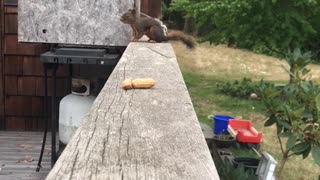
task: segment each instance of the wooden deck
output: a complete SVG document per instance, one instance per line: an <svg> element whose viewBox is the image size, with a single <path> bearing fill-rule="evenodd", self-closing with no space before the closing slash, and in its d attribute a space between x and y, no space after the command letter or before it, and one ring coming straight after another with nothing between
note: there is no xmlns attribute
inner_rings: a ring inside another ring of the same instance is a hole
<svg viewBox="0 0 320 180"><path fill-rule="evenodd" d="M50 157L50 148L51 150L50 141L50 133L48 133L46 146L42 162L42 167L39 172L36 172L36 169L38 161L41 148L43 132L18 132L4 131L0 131L0 180L44 180L51 168Z"/></svg>
<svg viewBox="0 0 320 180"><path fill-rule="evenodd" d="M42 164L42 168L39 172L35 172L40 152L42 140L43 132L22 132L0 131L0 180L39 180L45 179L50 170L50 152L51 148L50 141L51 137L49 132L47 138L47 142L43 159ZM209 141L212 137L212 132L211 128L204 124L201 124L201 128L207 141L208 139Z"/></svg>

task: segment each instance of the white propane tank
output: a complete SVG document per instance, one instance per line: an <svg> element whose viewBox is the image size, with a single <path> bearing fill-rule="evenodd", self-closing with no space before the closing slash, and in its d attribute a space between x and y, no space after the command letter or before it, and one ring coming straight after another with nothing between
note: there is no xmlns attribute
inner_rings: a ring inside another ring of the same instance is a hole
<svg viewBox="0 0 320 180"><path fill-rule="evenodd" d="M70 140L77 129L80 125L85 115L87 114L91 107L96 97L92 96L87 96L86 93L80 94L82 93L77 93L73 92L73 94L70 94L66 96L60 101L59 112L59 137L60 141L64 144L67 144Z"/></svg>

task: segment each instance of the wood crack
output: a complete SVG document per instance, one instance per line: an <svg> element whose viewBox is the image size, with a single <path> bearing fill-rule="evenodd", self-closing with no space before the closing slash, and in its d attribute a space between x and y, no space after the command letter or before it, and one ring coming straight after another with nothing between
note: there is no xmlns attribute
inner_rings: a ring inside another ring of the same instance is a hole
<svg viewBox="0 0 320 180"><path fill-rule="evenodd" d="M119 129L119 149L118 153L119 163L121 162L121 147L122 133L122 129L124 124L123 113L126 107L127 106L124 106L120 114L121 124L121 125Z"/></svg>
<svg viewBox="0 0 320 180"><path fill-rule="evenodd" d="M145 47L147 48L154 52L155 52L160 55L167 58L172 58L169 56L167 56L149 47Z"/></svg>
<svg viewBox="0 0 320 180"><path fill-rule="evenodd" d="M104 164L105 154L106 148L106 144L107 144L109 140L110 126L110 124L108 127L107 136L108 137L104 138L103 143L102 158L102 164Z"/></svg>
<svg viewBox="0 0 320 180"><path fill-rule="evenodd" d="M61 169L58 169L57 173L55 174L55 178L53 179L58 179L59 174L61 170L65 170L63 168L59 168ZM62 165L66 165L69 164L64 162L66 162L66 158L63 158ZM79 141L79 139L77 139L75 146L76 147L78 147Z"/></svg>
<svg viewBox="0 0 320 180"><path fill-rule="evenodd" d="M124 78L125 81L126 78L126 67L127 63L125 63L124 66L123 74Z"/></svg>
<svg viewBox="0 0 320 180"><path fill-rule="evenodd" d="M92 167L90 163L89 163L91 159L89 158L92 157L91 155L93 151L89 151L89 153L87 157L88 157L85 165L86 167L90 167L88 168L86 168L84 174L85 176L90 168L91 167ZM89 170L90 176L91 177L92 176L92 172L90 171ZM93 163L92 160L91 163Z"/></svg>
<svg viewBox="0 0 320 180"><path fill-rule="evenodd" d="M88 146L89 148L89 144L90 144L93 137L96 131L96 122L98 118L98 115L95 119L94 127L90 137L89 136L89 141L88 139L85 149L84 153L85 151L86 153Z"/></svg>
<svg viewBox="0 0 320 180"><path fill-rule="evenodd" d="M119 161L119 174L122 174L122 163ZM119 159L120 160L120 159Z"/></svg>
<svg viewBox="0 0 320 180"><path fill-rule="evenodd" d="M134 93L132 93L128 103L129 108L128 106L128 108L127 121L130 122L130 112L132 104L132 101L134 97L135 91L134 89L133 92ZM126 148L127 146L127 155L129 155L129 148L130 140L130 136L128 136L127 143Z"/></svg>
<svg viewBox="0 0 320 180"><path fill-rule="evenodd" d="M69 179L71 180L72 179L75 168L75 167L77 160L79 152L80 151L77 151L73 164L72 164L70 178Z"/></svg>
<svg viewBox="0 0 320 180"><path fill-rule="evenodd" d="M130 141L130 137L128 135L127 142L127 146L126 144L127 150L127 155L129 155L129 147Z"/></svg>
<svg viewBox="0 0 320 180"><path fill-rule="evenodd" d="M136 178L137 180L138 178L138 160L136 158L135 164Z"/></svg>

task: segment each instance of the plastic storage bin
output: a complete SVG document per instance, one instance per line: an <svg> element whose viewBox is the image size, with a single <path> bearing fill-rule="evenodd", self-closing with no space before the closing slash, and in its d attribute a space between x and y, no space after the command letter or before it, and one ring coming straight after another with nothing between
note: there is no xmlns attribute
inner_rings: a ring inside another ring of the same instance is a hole
<svg viewBox="0 0 320 180"><path fill-rule="evenodd" d="M252 124L250 120L234 120L229 122L229 132L234 136L236 136L238 142L249 143L258 144L261 142L263 133L257 131L253 126L252 128Z"/></svg>
<svg viewBox="0 0 320 180"><path fill-rule="evenodd" d="M228 128L229 120L233 120L234 118L234 117L222 115L216 115L213 117L214 123L214 134L227 134L228 132Z"/></svg>

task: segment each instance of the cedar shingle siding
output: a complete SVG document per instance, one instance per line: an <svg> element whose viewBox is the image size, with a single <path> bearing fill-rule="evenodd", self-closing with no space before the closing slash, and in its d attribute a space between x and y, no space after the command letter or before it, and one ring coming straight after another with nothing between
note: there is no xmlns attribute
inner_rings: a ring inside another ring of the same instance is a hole
<svg viewBox="0 0 320 180"><path fill-rule="evenodd" d="M17 1L9 0L2 0L1 5L1 42L0 75L0 130L39 130L43 129L44 121L44 115L43 111L44 105L44 88L43 67L39 60L39 55L48 50L48 46L43 44L36 44L18 43L17 38L17 32L18 28L17 19ZM60 68L58 74L57 87L62 87L66 84L66 68ZM66 94L63 88L59 88L57 94L60 98Z"/></svg>
<svg viewBox="0 0 320 180"><path fill-rule="evenodd" d="M48 45L42 44L18 43L17 38L18 25L17 22L17 0L0 0L1 5L0 20L1 37L0 50L0 130L19 130L26 131L43 130L45 117L43 112L44 108L44 86L43 67L39 60L39 55L48 50ZM82 67L74 64L73 69L74 76L81 75L90 76L94 73L94 78L98 77L106 79L113 69L112 67ZM160 17L161 13L161 0L141 0L141 11L154 17ZM59 66L57 73L57 92L58 100L67 93L64 87L67 85L67 66ZM51 79L49 70L48 88L50 97L51 91ZM49 96L49 111L51 104Z"/></svg>

